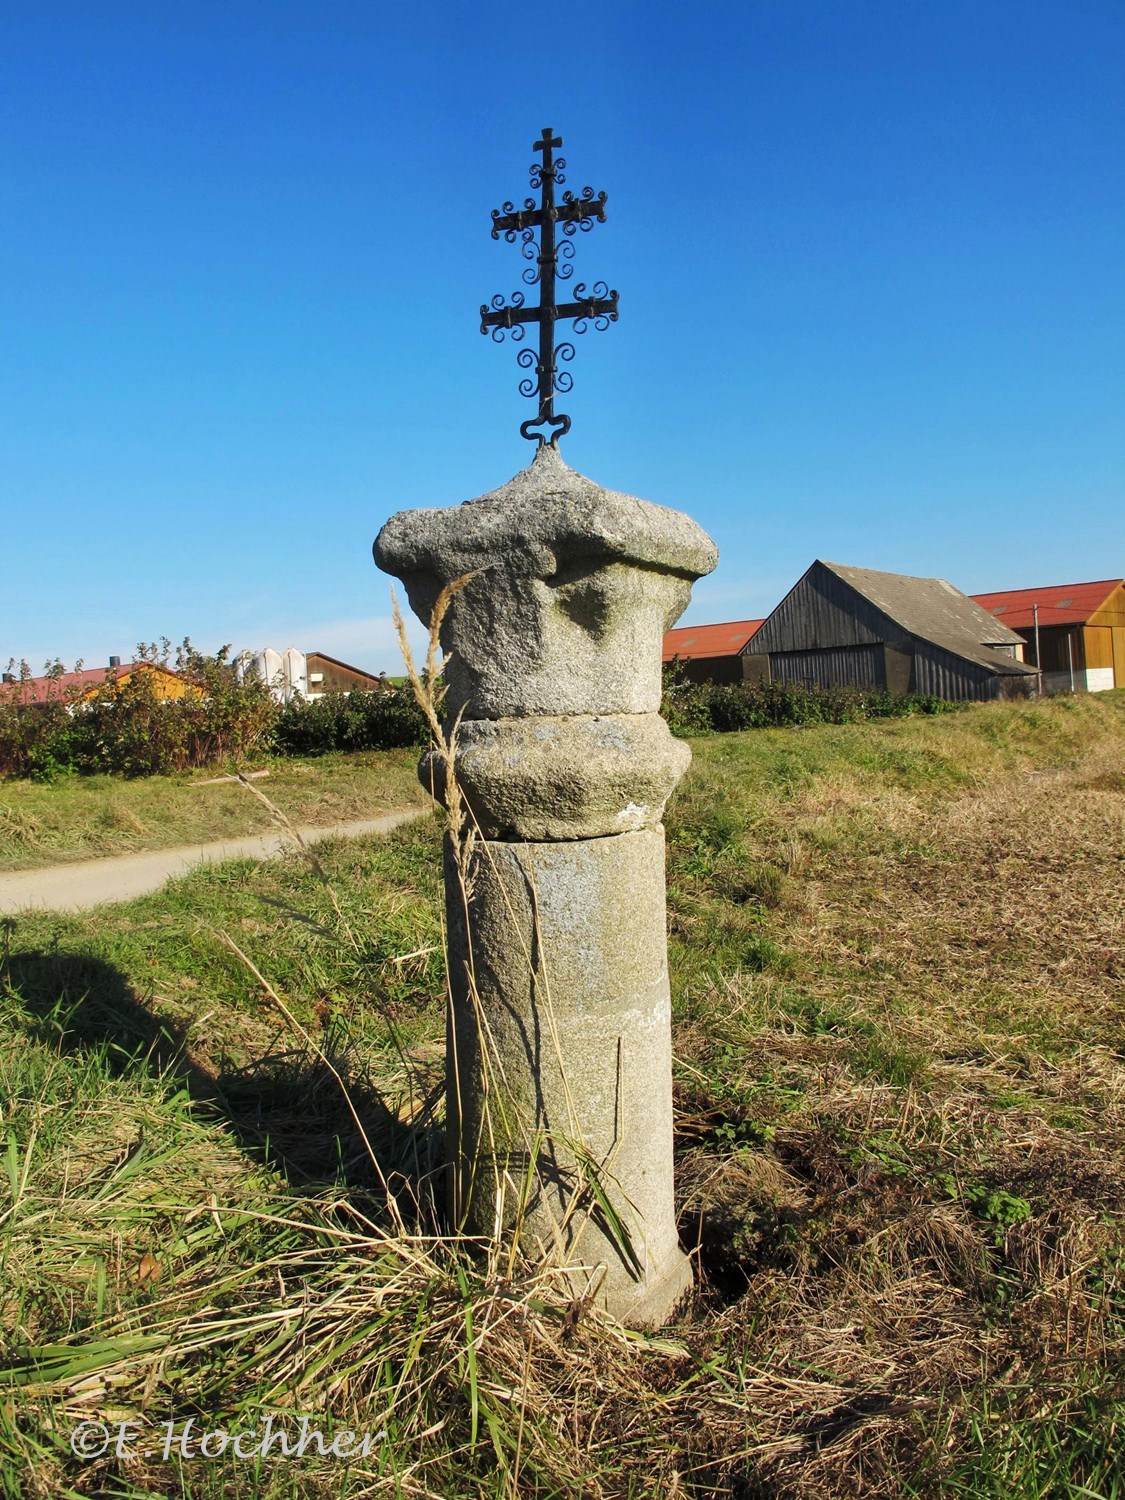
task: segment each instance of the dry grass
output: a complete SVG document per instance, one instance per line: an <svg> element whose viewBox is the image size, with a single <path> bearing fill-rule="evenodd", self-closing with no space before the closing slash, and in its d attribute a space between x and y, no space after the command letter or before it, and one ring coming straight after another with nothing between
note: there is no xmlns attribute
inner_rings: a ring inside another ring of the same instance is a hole
<svg viewBox="0 0 1125 1500"><path fill-rule="evenodd" d="M1050 1495L1110 1494L1125 1398L1125 941L1125 807L1118 775L1125 739L1121 701L1085 706L1065 764L1042 765L1043 746L1008 723L1003 757L961 756L972 772L959 787L944 784L941 726L934 726L934 776L889 788L855 765L806 781L798 775L701 869L699 842L678 828L673 860L677 920L697 943L710 923L716 951L759 933L757 972L688 975L681 996L679 1093L684 1141L679 1182L707 1278L690 1330L722 1368L749 1371L738 1416L708 1415L716 1455L750 1438L743 1493L799 1497L923 1493ZM738 888L743 902L722 912L721 894ZM971 719L954 726L961 752ZM1054 761L1062 732L1048 726Z"/></svg>
<svg viewBox="0 0 1125 1500"><path fill-rule="evenodd" d="M436 828L319 855L337 899L302 865L201 874L124 912L122 933L109 936L84 919L21 928L5 975L7 1195L0 1179L4 1373L0 1404L0 1494L320 1495L838 1500L851 1496L1118 1497L1125 1388L1125 1055L1121 1013L1122 699L969 712L949 720L742 735L707 741L669 822L680 1226L699 1270L696 1297L663 1340L635 1338L568 1297L553 1273L438 1237L427 1183L440 1160L441 1002L431 950L437 921ZM78 1416L126 1410L150 1422L198 1411L218 1420L266 1410L321 1413L326 1427L387 1428L379 1455L348 1472L315 1463L254 1473L234 1463L76 1465L65 1452L66 1425ZM78 1011L112 981L122 992L103 1020L80 1026ZM269 987L292 1009L312 1048L284 1039ZM374 1172L336 1079L346 1084L381 1170ZM264 976L261 985L210 930L227 930ZM141 1278L148 1253L162 1275Z"/></svg>

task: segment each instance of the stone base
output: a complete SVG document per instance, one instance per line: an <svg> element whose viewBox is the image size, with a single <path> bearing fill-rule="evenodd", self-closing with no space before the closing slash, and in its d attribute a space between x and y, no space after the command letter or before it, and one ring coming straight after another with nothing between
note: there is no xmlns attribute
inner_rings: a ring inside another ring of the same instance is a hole
<svg viewBox="0 0 1125 1500"><path fill-rule="evenodd" d="M678 1246L662 1265L650 1267L643 1281L625 1281L608 1275L602 1283L600 1266L594 1273L572 1272L569 1277L574 1297L581 1297L597 1287L598 1293L593 1300L627 1326L643 1330L655 1330L667 1325L695 1287L691 1260Z"/></svg>

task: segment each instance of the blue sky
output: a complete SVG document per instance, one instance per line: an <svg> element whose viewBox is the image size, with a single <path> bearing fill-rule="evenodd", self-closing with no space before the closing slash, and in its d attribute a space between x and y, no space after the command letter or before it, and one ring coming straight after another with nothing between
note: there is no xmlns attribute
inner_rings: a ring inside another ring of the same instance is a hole
<svg viewBox="0 0 1125 1500"><path fill-rule="evenodd" d="M387 579L371 563L370 542L393 510L456 503L496 486L530 460L513 351L479 336L479 303L520 287L518 250L489 238L490 209L526 193L532 142L546 123L564 137L570 186L607 190L609 218L578 243L577 279L604 279L621 292L620 323L579 340L564 459L598 482L689 511L718 542L721 564L697 589L685 623L765 614L815 557L949 579L968 591L1120 575L1125 569L1125 15L1121 0L779 0L691 7L650 1L588 5L292 3L8 0L0 20L4 324L0 347L0 657L103 661L163 634L212 648L295 644L394 671Z"/></svg>

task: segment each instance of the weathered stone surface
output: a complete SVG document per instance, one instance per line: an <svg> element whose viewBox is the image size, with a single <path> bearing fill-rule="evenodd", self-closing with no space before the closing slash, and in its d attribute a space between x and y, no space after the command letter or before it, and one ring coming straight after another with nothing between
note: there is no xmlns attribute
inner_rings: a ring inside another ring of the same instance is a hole
<svg viewBox="0 0 1125 1500"><path fill-rule="evenodd" d="M478 575L451 603L442 632L450 713L462 710L467 719L515 717L530 714L602 714L654 712L659 708L662 635L687 607L691 581L714 568L718 553L705 533L686 514L603 489L568 468L555 450L545 445L530 466L498 490L455 508L399 512L384 525L373 548L379 566L403 579L412 608L427 623L441 588L471 572Z"/></svg>
<svg viewBox="0 0 1125 1500"><path fill-rule="evenodd" d="M600 837L658 825L668 797L690 762L690 747L673 736L660 715L558 716L461 722L455 753L455 775L482 834L488 838L540 840ZM423 757L418 773L423 784L444 802L444 764L433 750Z"/></svg>
<svg viewBox="0 0 1125 1500"><path fill-rule="evenodd" d="M691 1283L690 1266L679 1247L673 1205L670 1001L666 954L663 828L605 838L563 842L478 844L472 858L467 909L452 852L447 851L447 917L453 966L449 1045L449 1127L460 1167L454 1195L470 1232L487 1235L514 1218L529 1168L532 1182L520 1235L563 1263L575 1265L575 1292L599 1285L599 1299L631 1323L659 1325ZM582 1156L592 1162L621 1216L632 1253L598 1213L592 1193L583 1190Z"/></svg>
<svg viewBox="0 0 1125 1500"><path fill-rule="evenodd" d="M474 574L451 599L442 629L447 725L460 718L453 770L480 835L470 845L447 842L446 881L450 983L447 1080L452 1212L471 1233L490 1236L520 1219L521 1239L570 1269L576 1293L592 1295L615 1315L640 1326L659 1326L691 1285L690 1263L678 1247L673 1203L670 1011L665 923L662 807L690 758L659 716L662 636L688 602L691 582L716 564L715 547L695 523L679 512L598 488L544 446L530 466L501 489L457 508L400 513L387 522L374 546L377 563L404 579L411 604L426 624L442 587ZM419 770L442 793L443 757L431 752Z"/></svg>
<svg viewBox="0 0 1125 1500"><path fill-rule="evenodd" d="M438 588L467 572L505 558L512 573L543 577L553 575L560 561L623 562L679 573L691 579L712 571L717 561L716 547L697 524L683 513L598 486L566 465L557 449L541 446L531 464L499 488L460 506L399 512L388 520L375 543L376 562L387 571L404 578L416 574L433 574Z"/></svg>

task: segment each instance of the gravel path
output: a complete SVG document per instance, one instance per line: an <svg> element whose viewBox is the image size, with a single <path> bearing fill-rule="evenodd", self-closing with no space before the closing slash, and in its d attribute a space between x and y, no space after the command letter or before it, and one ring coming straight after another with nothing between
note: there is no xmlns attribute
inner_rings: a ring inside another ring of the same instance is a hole
<svg viewBox="0 0 1125 1500"><path fill-rule="evenodd" d="M197 865L239 858L269 859L292 849L292 842L284 833L273 833L127 855L114 856L0 874L0 915L29 910L83 911L102 904L126 901L157 889L170 878L184 874ZM322 827L301 826L298 832L310 845L325 839L384 833L425 815L425 809L406 809L369 819Z"/></svg>

